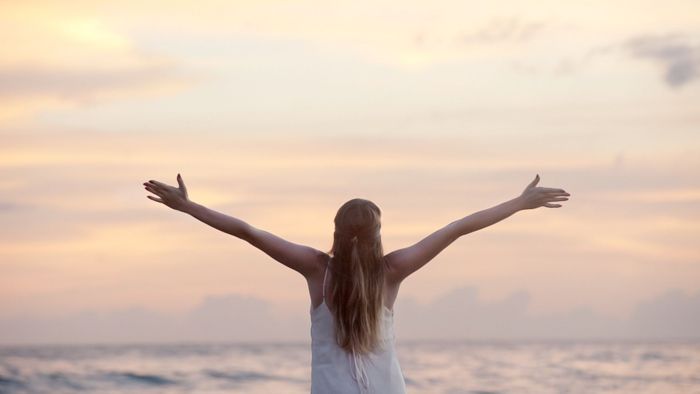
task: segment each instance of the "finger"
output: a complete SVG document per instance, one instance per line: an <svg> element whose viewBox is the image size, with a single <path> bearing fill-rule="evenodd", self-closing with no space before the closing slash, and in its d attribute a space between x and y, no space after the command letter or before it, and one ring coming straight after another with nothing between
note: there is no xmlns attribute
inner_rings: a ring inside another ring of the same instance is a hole
<svg viewBox="0 0 700 394"><path fill-rule="evenodd" d="M569 201L569 197L550 197L549 200L552 201Z"/></svg>
<svg viewBox="0 0 700 394"><path fill-rule="evenodd" d="M146 197L152 200L160 203L165 203L159 198L151 196L148 196Z"/></svg>
<svg viewBox="0 0 700 394"><path fill-rule="evenodd" d="M570 193L562 189L557 189L553 191L546 191L545 189L544 193L553 194L570 194Z"/></svg>
<svg viewBox="0 0 700 394"><path fill-rule="evenodd" d="M164 183L158 181L152 180L149 181L149 182L157 186L157 187L166 188L170 187L171 186Z"/></svg>
<svg viewBox="0 0 700 394"><path fill-rule="evenodd" d="M539 190L550 193L551 192L567 193L564 189L556 188L540 187Z"/></svg>
<svg viewBox="0 0 700 394"><path fill-rule="evenodd" d="M539 181L539 174L537 174L533 181L529 184L528 183L528 188L530 187L534 187Z"/></svg>
<svg viewBox="0 0 700 394"><path fill-rule="evenodd" d="M163 188L153 183L150 182L152 181L150 181L143 184L144 186L149 187L154 190L163 190Z"/></svg>
<svg viewBox="0 0 700 394"><path fill-rule="evenodd" d="M178 172L177 178L178 184L180 189L185 190L186 190L186 188L183 180L180 174Z"/></svg>
<svg viewBox="0 0 700 394"><path fill-rule="evenodd" d="M562 206L561 204L557 204L545 203L544 206L546 207L553 208L557 208Z"/></svg>
<svg viewBox="0 0 700 394"><path fill-rule="evenodd" d="M155 187L148 185L146 185L145 188L148 191L158 195L161 196L163 192L160 190L155 188Z"/></svg>

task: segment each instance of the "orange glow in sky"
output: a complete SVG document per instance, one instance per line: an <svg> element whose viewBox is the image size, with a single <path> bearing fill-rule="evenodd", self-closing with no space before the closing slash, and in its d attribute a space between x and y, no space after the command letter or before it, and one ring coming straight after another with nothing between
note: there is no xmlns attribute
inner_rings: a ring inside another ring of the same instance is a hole
<svg viewBox="0 0 700 394"><path fill-rule="evenodd" d="M1 2L0 118L0 319L52 317L92 310L106 311L134 306L169 312L186 311L208 296L235 293L293 305L303 312L309 303L305 280L249 245L147 199L141 183L151 178L172 184L181 172L193 200L299 243L327 251L331 245L332 218L342 203L355 196L370 199L382 208L385 252L409 245L447 223L515 197L539 172L542 186L564 188L573 195L560 210L543 208L519 213L501 223L462 238L403 285L400 294L424 302L465 284L476 286L486 300L496 300L521 289L529 293L531 313L557 313L581 307L622 319L640 302L676 288L691 294L700 291L700 176L700 2L673 0L641 9L634 1L586 2L585 7L566 2L401 2L354 2L343 5L317 1L193 2L33 2Z"/></svg>

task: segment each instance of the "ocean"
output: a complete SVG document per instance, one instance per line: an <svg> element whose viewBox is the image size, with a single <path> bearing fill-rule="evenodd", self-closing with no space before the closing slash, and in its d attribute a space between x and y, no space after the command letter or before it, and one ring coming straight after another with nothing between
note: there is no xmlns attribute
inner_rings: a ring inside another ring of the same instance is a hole
<svg viewBox="0 0 700 394"><path fill-rule="evenodd" d="M455 342L397 342L396 349L410 394L589 393L615 393L700 394L700 342L674 341L639 342L593 341L503 341L493 342L463 341ZM293 394L310 392L311 352L309 343L219 344L175 344L0 346L0 393L280 393Z"/></svg>

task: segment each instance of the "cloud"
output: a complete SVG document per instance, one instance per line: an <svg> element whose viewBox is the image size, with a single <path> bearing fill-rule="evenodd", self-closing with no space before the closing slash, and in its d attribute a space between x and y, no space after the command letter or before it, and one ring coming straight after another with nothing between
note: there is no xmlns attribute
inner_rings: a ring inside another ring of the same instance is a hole
<svg viewBox="0 0 700 394"><path fill-rule="evenodd" d="M235 288L247 293L281 299L294 296L294 289L280 283L298 283L280 270L273 281L255 282L263 273L244 263L259 262L272 270L276 263L249 245L168 210L147 199L140 182L153 178L173 184L175 174L181 170L194 200L300 242L322 249L328 248L333 216L339 205L356 194L370 197L386 211L384 239L387 252L415 241L459 216L513 196L539 171L545 186L564 187L573 194L571 203L560 211L523 212L503 223L460 240L442 259L445 270L436 274L452 286L467 277L479 282L529 263L528 289L544 308L565 308L585 297L587 305L598 311L626 311L640 295L674 286L687 287L698 272L697 222L697 159L676 154L647 156L626 151L624 167L610 169L614 155L591 152L580 158L566 151L516 150L528 146L527 139L548 140L533 133L507 139L442 138L432 141L416 138L360 137L246 136L203 133L194 139L179 133L83 133L42 134L27 133L6 138L0 152L1 161L3 202L24 208L0 210L3 227L0 231L0 299L0 313L5 316L24 311L74 311L90 307L107 308L135 303L161 307L189 304L203 295ZM440 289L433 280L420 280L412 291L423 301ZM520 285L518 277L507 274L512 279L488 288L504 293ZM619 281L629 279L635 286L611 301L609 295L618 293ZM461 263L486 259L495 263L476 267ZM597 291L592 293L583 283L596 279ZM175 281L179 286L150 290ZM584 133L574 141L594 141ZM669 264L679 264L672 271L660 268ZM564 262L552 268L545 260ZM207 270L195 264L207 260Z"/></svg>
<svg viewBox="0 0 700 394"><path fill-rule="evenodd" d="M27 206L19 203L13 202L4 201L0 201L0 211L17 211L22 210L27 208Z"/></svg>
<svg viewBox="0 0 700 394"><path fill-rule="evenodd" d="M644 301L639 304L630 320L630 330L648 336L659 337L696 337L700 331L700 292L694 295L690 295L676 289L672 289L657 297Z"/></svg>
<svg viewBox="0 0 700 394"><path fill-rule="evenodd" d="M664 70L664 79L667 85L673 88L677 88L691 82L700 75L700 42L697 38L681 34L668 34L664 35L648 35L633 37L622 44L622 48L627 51L633 56L641 59L650 60L662 66Z"/></svg>
<svg viewBox="0 0 700 394"><path fill-rule="evenodd" d="M678 290L671 290L659 296L639 303L630 319L616 319L600 315L586 308L577 308L561 314L537 315L528 312L530 296L526 291L517 291L500 300L486 301L479 298L477 289L471 285L451 290L429 303L421 304L410 298L400 299L394 307L396 340L523 339L653 339L700 338L700 293L690 295ZM13 318L0 321L0 343L136 342L191 341L227 341L244 342L275 341L308 341L310 332L309 305L278 305L259 298L232 294L209 296L184 315L170 315L141 308L129 308L100 313L88 311L58 318Z"/></svg>
<svg viewBox="0 0 700 394"><path fill-rule="evenodd" d="M147 51L137 46L131 38L105 21L90 13L89 7L63 7L53 4L15 3L5 2L0 5L0 22L5 26L0 36L4 44L0 59L0 121L7 122L25 118L35 113L51 109L64 108L127 97L168 93L178 90L192 82L192 78L185 75L178 64L171 58Z"/></svg>
<svg viewBox="0 0 700 394"><path fill-rule="evenodd" d="M551 64L546 66L536 64L517 58L510 61L509 66L516 72L529 76L550 72L556 75L570 75L586 66L596 58L613 54L623 53L636 59L652 62L662 69L664 82L671 88L678 88L691 82L700 76L700 39L696 36L680 33L671 33L658 35L636 35L621 41L591 46L585 53L564 55ZM551 24L541 22L521 23L512 22L498 24L500 29L492 28L493 32L489 34L489 30L484 30L484 34L475 34L471 36L471 40L477 42L490 37L495 42L511 40L525 41L546 28Z"/></svg>
<svg viewBox="0 0 700 394"><path fill-rule="evenodd" d="M246 297L233 294L218 296L210 296L188 313L184 320L185 336L194 339L210 338L216 340L232 340L236 339L251 340L296 340L301 339L304 335L305 316L294 316L287 313L281 307L255 297ZM300 306L299 310L304 310Z"/></svg>
<svg viewBox="0 0 700 394"><path fill-rule="evenodd" d="M621 339L668 339L700 337L700 293L689 295L679 290L673 290L637 304L631 317L627 319L604 316L584 307L574 308L565 312L553 314L533 314L528 312L529 294L524 291L515 292L500 300L486 301L478 299L476 287L462 287L454 290L427 304L419 304L410 300L397 308L397 336L402 338L441 339L600 339L608 338Z"/></svg>
<svg viewBox="0 0 700 394"><path fill-rule="evenodd" d="M51 343L89 342L132 342L195 341L238 341L249 342L271 340L303 340L305 331L303 325L308 323L301 317L291 316L279 307L261 299L234 294L208 297L184 315L167 314L139 307L126 308L103 312L88 310L67 316L48 318L20 318L3 320L0 330L0 341L24 343L38 342Z"/></svg>
<svg viewBox="0 0 700 394"><path fill-rule="evenodd" d="M37 67L31 66L12 68L0 68L0 125L27 118L34 114L49 110L73 108L77 106L93 105L106 102L146 96L173 94L190 85L194 80L186 75L173 64L161 63L159 64L146 64L136 67L124 69L113 68L109 69L96 69L88 66L74 69L51 69L44 66Z"/></svg>
<svg viewBox="0 0 700 394"><path fill-rule="evenodd" d="M130 68L92 69L88 67L77 69L60 69L37 67L0 68L0 100L4 100L38 96L48 96L75 103L84 103L89 102L123 93L128 93L138 89L166 87L177 78L176 65L164 63L146 64Z"/></svg>
<svg viewBox="0 0 700 394"><path fill-rule="evenodd" d="M472 33L469 33L461 36L461 41L468 44L475 43L479 43L490 44L502 42L524 42L529 40L544 30L548 23L539 21L535 22L522 21L519 17L498 17L492 19L486 26Z"/></svg>

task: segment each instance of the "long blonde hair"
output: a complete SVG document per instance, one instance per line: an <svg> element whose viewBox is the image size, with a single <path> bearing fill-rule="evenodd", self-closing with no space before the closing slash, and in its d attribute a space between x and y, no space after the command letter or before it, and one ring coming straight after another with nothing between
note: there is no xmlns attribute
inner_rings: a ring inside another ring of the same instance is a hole
<svg viewBox="0 0 700 394"><path fill-rule="evenodd" d="M384 294L384 281L385 267L380 233L381 225L380 221L381 211L373 202L358 197L347 202L340 207L334 220L335 228L333 245L330 253L332 257L330 268L333 274L330 286L332 297L332 309L335 325L335 338L338 345L347 351L361 354L370 352L380 345Z"/></svg>

